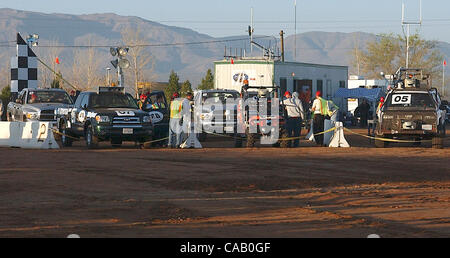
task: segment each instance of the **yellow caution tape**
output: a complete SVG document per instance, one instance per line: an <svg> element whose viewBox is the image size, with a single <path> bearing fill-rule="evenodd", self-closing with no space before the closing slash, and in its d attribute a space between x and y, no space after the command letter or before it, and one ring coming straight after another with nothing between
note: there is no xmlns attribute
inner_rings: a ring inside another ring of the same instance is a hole
<svg viewBox="0 0 450 258"><path fill-rule="evenodd" d="M158 142L169 139L169 137L164 137L166 138L163 138L155 140L145 142L142 144L150 144L156 142Z"/></svg>
<svg viewBox="0 0 450 258"><path fill-rule="evenodd" d="M353 134L357 135L371 139L383 141L390 142L406 143L410 143L427 142L431 142L432 140L413 141L405 140L399 140L386 138L380 137L375 137L362 134L357 133L347 128L343 127L344 129L345 130Z"/></svg>
<svg viewBox="0 0 450 258"><path fill-rule="evenodd" d="M54 129L52 129L53 133L55 133L59 135L67 137L75 140L79 140L80 139L72 136L70 136L66 134L64 134Z"/></svg>

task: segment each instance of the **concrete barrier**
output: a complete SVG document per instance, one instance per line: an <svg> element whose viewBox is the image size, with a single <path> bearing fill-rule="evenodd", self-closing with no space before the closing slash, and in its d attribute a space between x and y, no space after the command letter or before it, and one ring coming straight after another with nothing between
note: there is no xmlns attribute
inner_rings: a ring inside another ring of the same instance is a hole
<svg viewBox="0 0 450 258"><path fill-rule="evenodd" d="M50 123L46 122L0 122L0 147L16 147L20 148L43 149L58 149L59 147L54 137L52 129Z"/></svg>

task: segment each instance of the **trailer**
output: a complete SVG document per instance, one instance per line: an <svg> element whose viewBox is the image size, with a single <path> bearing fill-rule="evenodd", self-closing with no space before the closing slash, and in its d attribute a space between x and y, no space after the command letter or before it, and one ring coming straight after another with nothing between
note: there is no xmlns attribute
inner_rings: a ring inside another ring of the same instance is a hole
<svg viewBox="0 0 450 258"><path fill-rule="evenodd" d="M344 110L347 110L347 102L342 98L333 97L338 88L347 88L348 67L344 66L317 64L294 62L285 62L278 60L259 58L241 57L236 59L229 58L219 61L214 62L215 74L215 81L214 85L216 89L228 89L240 91L244 80L248 80L250 86L264 86L268 87L279 86L278 92L279 96L283 95L285 91L298 92L300 97L305 104L310 103L313 97L317 91L321 91L324 98L331 100Z"/></svg>

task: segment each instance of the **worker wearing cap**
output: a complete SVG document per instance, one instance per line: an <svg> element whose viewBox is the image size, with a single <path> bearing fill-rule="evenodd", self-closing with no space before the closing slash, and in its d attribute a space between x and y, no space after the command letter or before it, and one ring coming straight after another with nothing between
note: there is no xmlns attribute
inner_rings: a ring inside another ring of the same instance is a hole
<svg viewBox="0 0 450 258"><path fill-rule="evenodd" d="M182 102L179 98L179 94L175 92L172 96L171 100L170 109L170 117L169 136L168 147L171 148L178 148L179 146L182 142L182 129L181 125L182 119Z"/></svg>
<svg viewBox="0 0 450 258"><path fill-rule="evenodd" d="M328 104L326 100L322 98L322 94L319 90L316 93L316 98L313 103L312 110L314 118L313 119L313 131L315 140L318 145L322 145L323 147L324 135L322 132L324 131L324 124L325 116L328 115ZM316 134L321 133L318 135Z"/></svg>
<svg viewBox="0 0 450 258"><path fill-rule="evenodd" d="M286 99L283 100L283 104L287 112L287 120L286 126L288 137L293 137L297 138L293 140L293 147L299 147L299 139L301 131L301 126L302 120L305 118L304 114L303 105L301 101L298 96L298 92L295 92L291 95L290 91L286 91L284 95Z"/></svg>
<svg viewBox="0 0 450 258"><path fill-rule="evenodd" d="M140 100L138 102L139 109L142 109L143 108L145 101L146 103L147 96L145 94L141 94L140 96Z"/></svg>
<svg viewBox="0 0 450 258"><path fill-rule="evenodd" d="M384 103L385 99L384 97L381 97L379 103L377 107L376 114L376 116L378 119L379 120L381 113L381 109Z"/></svg>

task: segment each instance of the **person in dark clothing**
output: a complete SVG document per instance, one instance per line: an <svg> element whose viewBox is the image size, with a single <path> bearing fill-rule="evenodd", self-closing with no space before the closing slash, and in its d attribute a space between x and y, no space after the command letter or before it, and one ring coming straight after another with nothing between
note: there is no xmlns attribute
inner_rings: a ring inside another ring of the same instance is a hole
<svg viewBox="0 0 450 258"><path fill-rule="evenodd" d="M358 112L360 116L360 126L361 128L365 128L369 125L367 123L368 121L370 109L370 106L365 98L362 102L358 107Z"/></svg>
<svg viewBox="0 0 450 258"><path fill-rule="evenodd" d="M324 136L322 132L324 131L324 124L325 116L327 115L328 111L327 105L327 101L321 97L322 95L320 91L316 91L316 98L313 103L312 109L311 109L314 115L313 122L313 133L316 135L314 136L316 143L320 146L324 146ZM320 133L322 134L317 134Z"/></svg>

